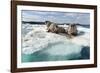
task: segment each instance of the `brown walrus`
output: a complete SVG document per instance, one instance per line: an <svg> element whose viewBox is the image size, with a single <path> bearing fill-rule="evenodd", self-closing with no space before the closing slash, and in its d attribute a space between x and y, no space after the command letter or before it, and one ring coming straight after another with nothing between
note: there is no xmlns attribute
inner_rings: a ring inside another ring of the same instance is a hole
<svg viewBox="0 0 100 73"><path fill-rule="evenodd" d="M67 33L70 37L75 36L76 36L78 31L77 32L77 28L75 24L70 24L67 29Z"/></svg>
<svg viewBox="0 0 100 73"><path fill-rule="evenodd" d="M57 33L65 33L65 29L62 27L60 27L55 23L48 21L45 22L45 23L47 26L47 30L48 32Z"/></svg>

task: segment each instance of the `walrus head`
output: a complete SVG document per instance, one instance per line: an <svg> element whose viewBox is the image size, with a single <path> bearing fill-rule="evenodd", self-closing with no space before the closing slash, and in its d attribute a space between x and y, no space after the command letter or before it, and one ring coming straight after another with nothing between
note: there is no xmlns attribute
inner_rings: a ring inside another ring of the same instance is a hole
<svg viewBox="0 0 100 73"><path fill-rule="evenodd" d="M45 21L45 24L48 28L51 24L51 22L49 21Z"/></svg>

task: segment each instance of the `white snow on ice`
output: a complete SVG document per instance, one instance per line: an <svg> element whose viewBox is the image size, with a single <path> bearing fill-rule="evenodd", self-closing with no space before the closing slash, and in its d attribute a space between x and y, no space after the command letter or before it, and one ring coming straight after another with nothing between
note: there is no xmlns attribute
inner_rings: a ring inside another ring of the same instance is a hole
<svg viewBox="0 0 100 73"><path fill-rule="evenodd" d="M70 39L65 36L59 35L60 34L50 33L46 32L46 27L45 25L41 25L39 26L35 25L30 27L32 30L26 34L26 35L22 37L22 53L25 54L31 54L35 52L39 51L47 47L51 44L60 43L63 43L64 45L68 45L67 46L63 46L61 45L61 47L63 47L63 50L62 48L58 47L60 48L56 48L57 47L55 44L55 47L54 45L52 50L52 48L45 52L49 53L47 54L52 54L56 55L61 54L63 55L66 54L66 51L68 55L74 52L75 53L80 53L82 47L85 46L89 46L90 42L88 41L90 40L89 37L89 30L90 29L79 26L78 28L79 34L81 31L85 33L82 35L77 36L71 39ZM70 47L70 43L74 44L73 46L71 45ZM55 51L53 50L55 48L56 49ZM60 52L57 52L58 49ZM60 46L60 44L58 45Z"/></svg>

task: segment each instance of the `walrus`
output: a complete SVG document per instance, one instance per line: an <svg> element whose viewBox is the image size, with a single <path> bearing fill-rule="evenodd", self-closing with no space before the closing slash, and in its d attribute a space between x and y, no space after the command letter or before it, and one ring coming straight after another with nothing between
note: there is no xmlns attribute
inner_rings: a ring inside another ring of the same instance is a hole
<svg viewBox="0 0 100 73"><path fill-rule="evenodd" d="M62 27L60 27L55 23L48 21L45 22L45 23L47 26L47 30L48 32L57 33L65 33L65 29Z"/></svg>
<svg viewBox="0 0 100 73"><path fill-rule="evenodd" d="M47 27L47 32L57 33L58 30L56 29L58 28L57 24L54 23L49 21L46 21L45 23Z"/></svg>
<svg viewBox="0 0 100 73"><path fill-rule="evenodd" d="M65 29L62 27L58 27L57 30L58 28L57 32L60 33L66 33Z"/></svg>
<svg viewBox="0 0 100 73"><path fill-rule="evenodd" d="M69 25L67 29L67 34L71 37L72 36L76 36L78 31L77 32L77 28L75 24L69 24Z"/></svg>

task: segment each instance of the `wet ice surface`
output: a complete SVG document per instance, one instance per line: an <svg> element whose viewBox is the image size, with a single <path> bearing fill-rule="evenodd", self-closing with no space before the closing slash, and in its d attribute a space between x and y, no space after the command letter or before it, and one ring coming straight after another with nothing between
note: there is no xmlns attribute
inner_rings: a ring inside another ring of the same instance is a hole
<svg viewBox="0 0 100 73"><path fill-rule="evenodd" d="M30 26L26 25L28 26L24 25L27 27L22 29L24 29L24 35L22 32L23 37L22 35L22 62L30 62L45 61L54 61L69 60L84 59L89 59L89 51L90 47L89 49L90 44L89 39L90 41L89 36L89 29L87 28L82 27L78 27L79 32L77 33L81 33L82 31L82 34L71 39L70 39L65 36L53 33L50 33L46 32L46 26L44 25L28 25Z"/></svg>

